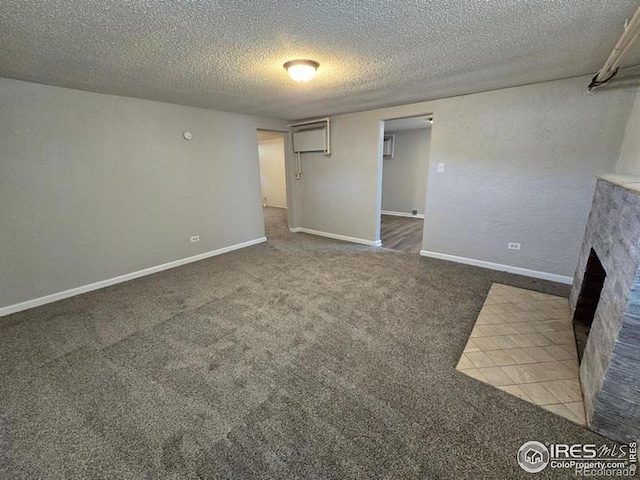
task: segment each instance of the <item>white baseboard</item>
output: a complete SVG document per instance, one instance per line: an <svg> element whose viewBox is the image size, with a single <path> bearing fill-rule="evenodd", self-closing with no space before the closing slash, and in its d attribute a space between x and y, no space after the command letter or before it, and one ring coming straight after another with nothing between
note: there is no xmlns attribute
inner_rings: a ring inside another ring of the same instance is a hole
<svg viewBox="0 0 640 480"><path fill-rule="evenodd" d="M424 219L424 214L419 214L413 215L412 213L391 211L382 210L380 214L393 216L406 217Z"/></svg>
<svg viewBox="0 0 640 480"><path fill-rule="evenodd" d="M57 301L62 299L81 294L155 273L229 252L261 243L267 241L266 237L261 237L256 239L185 258L126 274L56 293L0 308L0 317Z"/></svg>
<svg viewBox="0 0 640 480"><path fill-rule="evenodd" d="M301 227L297 227L288 229L293 233L305 233L340 240L349 242L378 247L382 245L381 240L374 241L347 236L314 230Z"/></svg>
<svg viewBox="0 0 640 480"><path fill-rule="evenodd" d="M287 207L285 206L271 205L269 204L263 207L268 208L272 208L287 209Z"/></svg>
<svg viewBox="0 0 640 480"><path fill-rule="evenodd" d="M491 270L502 271L545 280L571 285L573 282L573 277L565 276L544 272L537 271L518 267L469 258L456 256L442 253L425 250L421 250L420 255L422 256L444 260L491 269Z"/></svg>

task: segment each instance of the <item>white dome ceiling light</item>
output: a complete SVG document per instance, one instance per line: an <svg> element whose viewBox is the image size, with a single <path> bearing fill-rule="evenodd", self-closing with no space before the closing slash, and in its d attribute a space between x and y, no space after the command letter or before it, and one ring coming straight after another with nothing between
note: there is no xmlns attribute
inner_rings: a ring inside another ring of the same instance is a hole
<svg viewBox="0 0 640 480"><path fill-rule="evenodd" d="M292 79L298 82L302 82L302 83L310 81L315 76L320 65L318 62L312 60L296 59L287 62L283 65Z"/></svg>

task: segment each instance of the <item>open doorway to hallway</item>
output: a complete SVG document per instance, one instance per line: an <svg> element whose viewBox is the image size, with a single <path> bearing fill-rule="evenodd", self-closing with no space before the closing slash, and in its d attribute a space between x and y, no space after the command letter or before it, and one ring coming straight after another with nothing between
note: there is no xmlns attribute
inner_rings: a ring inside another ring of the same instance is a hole
<svg viewBox="0 0 640 480"><path fill-rule="evenodd" d="M381 222L380 236L383 247L406 252L419 253L421 249L424 225L424 216L431 138L432 114L384 121Z"/></svg>
<svg viewBox="0 0 640 480"><path fill-rule="evenodd" d="M287 199L285 156L285 132L258 130L257 133L262 197L265 225L265 233L268 239L288 232Z"/></svg>

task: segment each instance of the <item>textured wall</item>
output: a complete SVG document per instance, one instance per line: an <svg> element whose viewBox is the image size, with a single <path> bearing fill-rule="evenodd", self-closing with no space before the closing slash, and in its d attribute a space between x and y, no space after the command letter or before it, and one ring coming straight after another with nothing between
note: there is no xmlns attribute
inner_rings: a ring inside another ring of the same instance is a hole
<svg viewBox="0 0 640 480"><path fill-rule="evenodd" d="M630 116L626 127L624 139L619 160L616 169L616 173L621 174L640 175L640 89L638 89Z"/></svg>
<svg viewBox="0 0 640 480"><path fill-rule="evenodd" d="M434 113L423 242L423 249L567 276L573 275L591 202L596 173L612 172L618 158L634 92L630 90L612 90L590 95L584 90L589 77L582 77L334 117L332 121L332 154L330 158L309 158L304 161L306 173L299 185L302 212L299 221L302 227L376 241L379 234L378 211L381 193L381 134L382 120ZM511 241L523 243L521 252L508 250L505 246ZM446 162L446 173L439 174L434 171L438 162Z"/></svg>
<svg viewBox="0 0 640 480"><path fill-rule="evenodd" d="M286 194L285 167L284 146L284 138L274 138L266 140L259 140L258 147L260 165L261 189L263 202L266 196L266 201L268 206L287 207Z"/></svg>
<svg viewBox="0 0 640 480"><path fill-rule="evenodd" d="M571 305L575 308L581 288L588 257L592 247L598 256L607 274L580 367L580 374L587 416L591 428L614 439L622 441L637 441L640 437L640 402L637 395L640 390L640 354L637 349L640 338L640 279L637 274L640 261L640 194L600 178L597 183L570 299Z"/></svg>
<svg viewBox="0 0 640 480"><path fill-rule="evenodd" d="M0 302L2 307L260 237L264 235L257 148L256 127L282 129L282 123L214 111L77 91L0 78ZM193 131L193 140L185 141L182 137L183 130ZM189 243L192 235L200 235L200 243Z"/></svg>
<svg viewBox="0 0 640 480"><path fill-rule="evenodd" d="M395 132L384 132L395 135L394 157L383 161L382 210L409 213L416 209L420 214L424 214L424 210L429 162L431 129L418 129Z"/></svg>

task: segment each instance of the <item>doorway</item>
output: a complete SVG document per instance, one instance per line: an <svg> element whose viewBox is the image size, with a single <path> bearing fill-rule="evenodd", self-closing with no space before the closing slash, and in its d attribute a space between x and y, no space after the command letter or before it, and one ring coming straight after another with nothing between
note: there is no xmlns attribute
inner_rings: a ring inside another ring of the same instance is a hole
<svg viewBox="0 0 640 480"><path fill-rule="evenodd" d="M384 121L383 139L382 184L380 228L380 237L383 247L410 253L419 253L422 248L427 183L433 115L421 115Z"/></svg>
<svg viewBox="0 0 640 480"><path fill-rule="evenodd" d="M258 130L257 134L261 189L265 227L265 233L268 239L288 233L287 194L285 152L285 132L262 130Z"/></svg>

